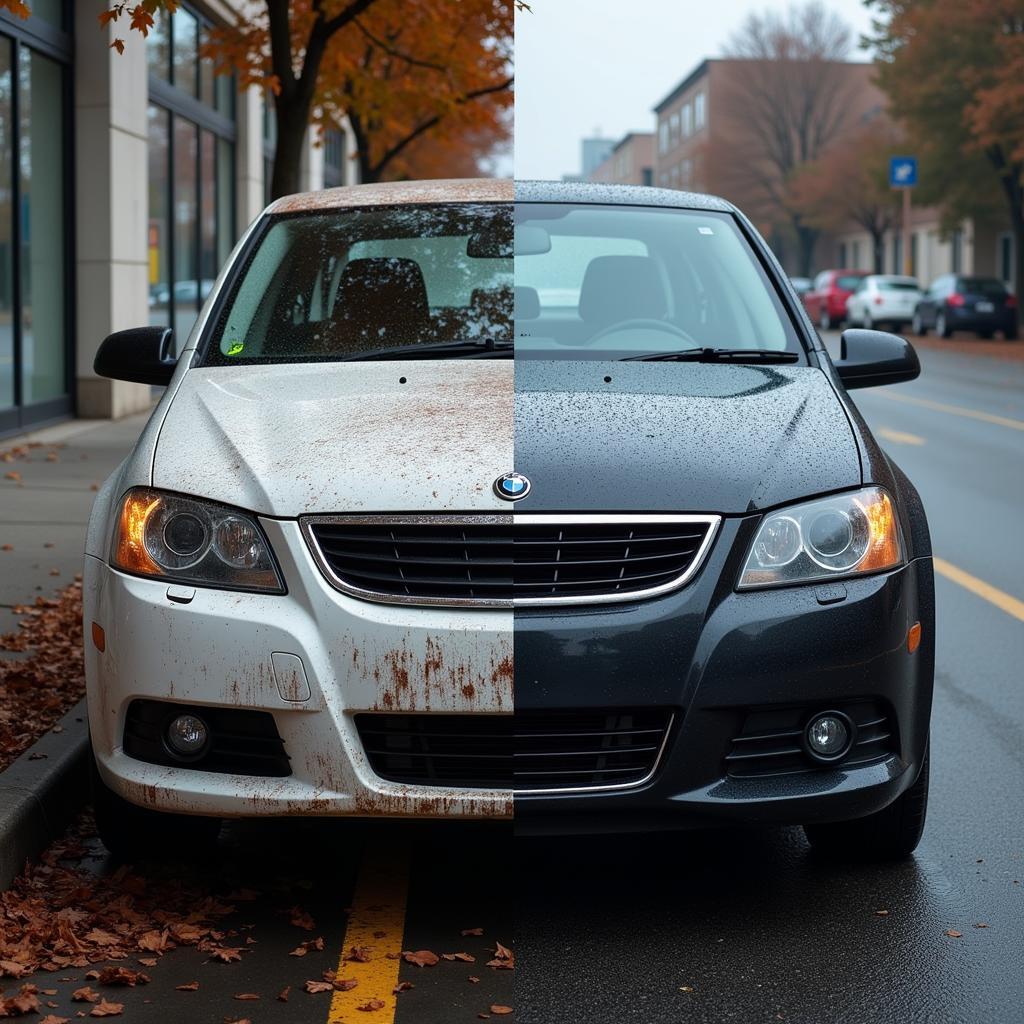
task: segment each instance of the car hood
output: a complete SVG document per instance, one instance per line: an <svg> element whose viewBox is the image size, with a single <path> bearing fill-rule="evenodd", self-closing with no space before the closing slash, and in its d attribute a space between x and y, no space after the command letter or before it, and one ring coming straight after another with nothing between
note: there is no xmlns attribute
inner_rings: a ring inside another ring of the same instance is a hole
<svg viewBox="0 0 1024 1024"><path fill-rule="evenodd" d="M824 371L812 367L626 362L522 360L516 365L515 444L516 470L529 478L533 489L517 507L523 511L669 511L741 514L861 483L861 464L850 422Z"/></svg>
<svg viewBox="0 0 1024 1024"><path fill-rule="evenodd" d="M289 518L308 513L380 511L444 511L509 510L493 493L492 481L512 469L513 360L420 360L199 368L185 372L170 404L157 443L153 467L153 486L205 497L270 516Z"/></svg>

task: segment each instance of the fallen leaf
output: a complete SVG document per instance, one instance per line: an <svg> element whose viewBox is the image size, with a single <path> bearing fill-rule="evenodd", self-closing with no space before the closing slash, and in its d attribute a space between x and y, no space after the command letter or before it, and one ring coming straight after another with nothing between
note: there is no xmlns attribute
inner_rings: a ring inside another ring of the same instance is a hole
<svg viewBox="0 0 1024 1024"><path fill-rule="evenodd" d="M944 934L948 937L953 938L962 938L962 933L958 931L951 929L947 929Z"/></svg>
<svg viewBox="0 0 1024 1024"><path fill-rule="evenodd" d="M384 1008L386 1004L383 1000L377 999L371 999L366 1003L357 1007L358 1010L365 1012L373 1012Z"/></svg>
<svg viewBox="0 0 1024 1024"><path fill-rule="evenodd" d="M315 930L315 924L314 920L308 912L297 906L290 908L290 923L295 926L308 931Z"/></svg>
<svg viewBox="0 0 1024 1024"><path fill-rule="evenodd" d="M181 991L197 991L201 984L197 981L193 981L191 982L176 986L176 990Z"/></svg>
<svg viewBox="0 0 1024 1024"><path fill-rule="evenodd" d="M508 1015L514 1012L512 1007L499 1004L490 1005L490 1012L495 1015L498 1016Z"/></svg>
<svg viewBox="0 0 1024 1024"><path fill-rule="evenodd" d="M55 1016L57 1015L49 1014L40 1020L38 1024L69 1024L70 1018Z"/></svg>
<svg viewBox="0 0 1024 1024"><path fill-rule="evenodd" d="M333 991L334 987L331 982L311 980L306 980L304 987L308 993L315 994L329 991Z"/></svg>
<svg viewBox="0 0 1024 1024"><path fill-rule="evenodd" d="M332 982L334 988L338 991L350 991L358 986L358 979L337 979Z"/></svg>
<svg viewBox="0 0 1024 1024"><path fill-rule="evenodd" d="M442 954L442 958L448 961L456 961L468 963L475 963L476 959L474 956L465 952L457 952L455 953L450 953Z"/></svg>
<svg viewBox="0 0 1024 1024"><path fill-rule="evenodd" d="M986 929L990 927L987 923L979 922L974 924L975 929Z"/></svg>
<svg viewBox="0 0 1024 1024"><path fill-rule="evenodd" d="M415 987L413 983L406 981L401 981L393 988L393 994L398 994L412 989Z"/></svg>
<svg viewBox="0 0 1024 1024"><path fill-rule="evenodd" d="M889 915L889 909L880 909L875 911L876 916L884 917Z"/></svg>
<svg viewBox="0 0 1024 1024"><path fill-rule="evenodd" d="M255 1001L261 998L259 994L253 993L240 993L234 995L234 1000L245 1001Z"/></svg>
<svg viewBox="0 0 1024 1024"><path fill-rule="evenodd" d="M484 933L484 929L480 927L461 930L461 937L476 936L482 936Z"/></svg>
<svg viewBox="0 0 1024 1024"><path fill-rule="evenodd" d="M89 986L85 986L74 991L71 997L72 1001L96 1003L101 999L101 995Z"/></svg>
<svg viewBox="0 0 1024 1024"><path fill-rule="evenodd" d="M343 956L343 961L349 961L365 963L370 961L372 958L368 947L351 947L348 953Z"/></svg>
<svg viewBox="0 0 1024 1024"><path fill-rule="evenodd" d="M427 950L420 950L415 952L404 951L402 955L405 961L420 967L437 965L440 958L434 952Z"/></svg>
<svg viewBox="0 0 1024 1024"><path fill-rule="evenodd" d="M278 1001L284 1002L288 1001L291 989L290 985L284 988L276 997Z"/></svg>
<svg viewBox="0 0 1024 1024"><path fill-rule="evenodd" d="M94 1006L89 1015L92 1017L102 1017L117 1016L122 1014L124 1008L123 1004L110 1002L104 999Z"/></svg>

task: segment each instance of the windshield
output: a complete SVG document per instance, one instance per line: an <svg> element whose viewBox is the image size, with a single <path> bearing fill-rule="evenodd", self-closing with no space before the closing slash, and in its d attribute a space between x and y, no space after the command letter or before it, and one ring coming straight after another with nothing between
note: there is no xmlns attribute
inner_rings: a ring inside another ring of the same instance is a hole
<svg viewBox="0 0 1024 1024"><path fill-rule="evenodd" d="M835 283L837 288L841 290L850 291L855 290L863 279L863 275L845 275L837 278Z"/></svg>
<svg viewBox="0 0 1024 1024"><path fill-rule="evenodd" d="M719 348L802 352L795 331L771 282L730 214L687 210L588 204L515 204L515 296L516 358L571 359L618 359L690 349Z"/></svg>
<svg viewBox="0 0 1024 1024"><path fill-rule="evenodd" d="M512 217L510 203L379 207L277 217L272 220L233 287L205 351L205 365L270 362L307 362L356 358L446 357L485 348L492 351L512 344Z"/></svg>
<svg viewBox="0 0 1024 1024"><path fill-rule="evenodd" d="M989 298L998 299L1005 297L1007 293L1005 286L999 281L995 279L979 278L961 278L960 283L960 289L963 293L979 295Z"/></svg>
<svg viewBox="0 0 1024 1024"><path fill-rule="evenodd" d="M878 280L879 291L899 291L916 292L920 291L919 283L915 280L911 279L883 279Z"/></svg>

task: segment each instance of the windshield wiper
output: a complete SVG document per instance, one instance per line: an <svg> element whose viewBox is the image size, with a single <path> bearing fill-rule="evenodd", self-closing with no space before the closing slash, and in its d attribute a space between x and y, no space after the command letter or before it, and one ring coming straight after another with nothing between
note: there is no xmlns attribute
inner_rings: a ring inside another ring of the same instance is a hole
<svg viewBox="0 0 1024 1024"><path fill-rule="evenodd" d="M474 358L506 358L512 356L514 343L510 341L489 341L469 341L422 344L414 344L364 351L350 356L342 357L342 361L398 360L406 359L426 359L444 356L450 356Z"/></svg>
<svg viewBox="0 0 1024 1024"><path fill-rule="evenodd" d="M797 352L748 349L736 349L705 347L658 353L651 353L622 357L621 361L687 361L713 363L720 362L775 364L785 364L798 362L800 358Z"/></svg>

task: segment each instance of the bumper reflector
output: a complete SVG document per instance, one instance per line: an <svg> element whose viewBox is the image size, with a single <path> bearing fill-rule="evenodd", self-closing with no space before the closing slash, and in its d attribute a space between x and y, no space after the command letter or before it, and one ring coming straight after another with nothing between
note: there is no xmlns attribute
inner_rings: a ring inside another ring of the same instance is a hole
<svg viewBox="0 0 1024 1024"><path fill-rule="evenodd" d="M922 628L920 622L915 622L909 629L907 637L907 648L909 653L913 654L918 648L920 644L922 633Z"/></svg>

